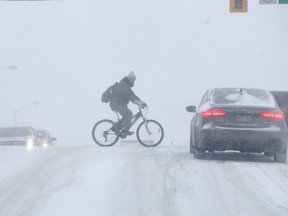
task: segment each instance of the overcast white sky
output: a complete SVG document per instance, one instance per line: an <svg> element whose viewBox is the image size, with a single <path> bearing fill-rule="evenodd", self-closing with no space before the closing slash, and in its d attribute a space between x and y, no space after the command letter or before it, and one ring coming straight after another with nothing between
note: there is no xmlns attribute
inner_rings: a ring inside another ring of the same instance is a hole
<svg viewBox="0 0 288 216"><path fill-rule="evenodd" d="M137 76L134 92L149 105L149 117L159 121L164 126L166 141L185 145L189 144L189 122L192 114L185 112L185 106L190 104L198 105L206 89L212 87L246 87L263 88L271 90L288 90L288 63L287 59L288 53L288 5L259 5L259 0L250 0L248 4L248 13L229 14L229 0L207 0L203 1L189 0L100 0L24 2L18 1L0 1L0 66L15 65L19 68L15 71L7 69L0 70L0 126L14 126L14 110L29 102L40 102L39 106L29 105L17 112L18 125L31 125L37 128L45 128L58 138L58 145L80 144L93 144L91 136L91 128L98 119L115 117L108 105L100 102L101 93L110 85L124 77L133 69ZM132 111L137 111L136 107L131 104Z"/></svg>

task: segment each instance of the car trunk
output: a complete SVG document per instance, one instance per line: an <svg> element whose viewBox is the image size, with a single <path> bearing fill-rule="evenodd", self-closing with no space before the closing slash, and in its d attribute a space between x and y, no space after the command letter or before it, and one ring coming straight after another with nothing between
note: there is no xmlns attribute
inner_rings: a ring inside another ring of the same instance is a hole
<svg viewBox="0 0 288 216"><path fill-rule="evenodd" d="M212 120L216 126L224 127L243 128L265 128L280 123L280 122L274 119L270 119L262 117L261 114L262 112L266 112L271 110L271 108L264 108L247 107L243 106L235 107L220 107L220 106L216 108L224 111L228 113L225 116L221 117L216 117L212 119L210 119L210 121Z"/></svg>
<svg viewBox="0 0 288 216"><path fill-rule="evenodd" d="M271 92L276 100L280 109L285 113L285 119L287 126L288 124L288 91L271 91Z"/></svg>

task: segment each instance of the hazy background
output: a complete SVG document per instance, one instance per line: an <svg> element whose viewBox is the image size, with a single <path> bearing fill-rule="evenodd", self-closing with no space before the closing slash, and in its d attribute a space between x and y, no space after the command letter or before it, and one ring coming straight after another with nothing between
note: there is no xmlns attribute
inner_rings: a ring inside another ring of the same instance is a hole
<svg viewBox="0 0 288 216"><path fill-rule="evenodd" d="M93 145L91 130L95 122L103 118L116 118L115 114L111 112L108 104L100 103L101 94L108 86L121 79L132 70L138 75L133 91L150 106L148 117L158 120L163 126L165 131L165 142L177 145L189 145L189 123L192 115L184 110L188 104L198 105L206 89L212 87L252 87L273 90L288 90L288 41L288 5L260 5L258 0L250 0L248 4L248 13L229 13L229 0L141 0L92 0L64 1L0 1L0 67L14 65L19 68L15 71L8 69L0 69L0 126L14 126L14 110L27 103L38 102L38 106L29 104L17 112L18 125L31 125L36 128L48 129L52 135L58 138L57 145ZM130 103L132 111L137 111L137 107Z"/></svg>

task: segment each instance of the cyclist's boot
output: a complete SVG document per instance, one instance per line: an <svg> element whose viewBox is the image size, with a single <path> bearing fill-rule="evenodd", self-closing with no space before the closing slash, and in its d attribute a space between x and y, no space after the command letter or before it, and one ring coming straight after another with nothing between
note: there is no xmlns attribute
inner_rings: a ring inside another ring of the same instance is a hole
<svg viewBox="0 0 288 216"><path fill-rule="evenodd" d="M118 130L116 126L113 126L111 129L112 131L116 133Z"/></svg>
<svg viewBox="0 0 288 216"><path fill-rule="evenodd" d="M133 135L134 133L135 132L131 132L128 130L122 130L121 133L123 135L130 136L128 135Z"/></svg>

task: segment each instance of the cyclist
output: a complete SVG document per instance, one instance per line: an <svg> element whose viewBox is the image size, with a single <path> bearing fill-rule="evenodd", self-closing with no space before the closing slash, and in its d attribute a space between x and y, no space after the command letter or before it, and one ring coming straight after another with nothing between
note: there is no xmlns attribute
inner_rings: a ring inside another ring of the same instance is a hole
<svg viewBox="0 0 288 216"><path fill-rule="evenodd" d="M131 127L131 123L133 115L132 111L128 108L128 104L130 101L135 104L142 108L147 106L147 104L142 101L139 97L135 95L131 88L134 86L134 83L136 79L136 74L132 71L120 81L113 91L113 97L111 98L110 105L112 111L115 111L119 113L123 118L123 127L122 134L129 135L131 135L135 132L130 132L129 129Z"/></svg>

